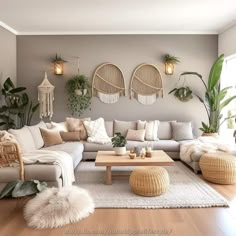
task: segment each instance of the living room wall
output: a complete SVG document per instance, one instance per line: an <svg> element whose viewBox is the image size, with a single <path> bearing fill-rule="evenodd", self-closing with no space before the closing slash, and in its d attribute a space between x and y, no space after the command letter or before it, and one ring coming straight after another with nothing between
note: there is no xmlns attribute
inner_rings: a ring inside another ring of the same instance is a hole
<svg viewBox="0 0 236 236"><path fill-rule="evenodd" d="M226 57L232 55L232 54L236 54L236 43L235 45L236 39L236 24L220 34L219 35L219 47L218 45L219 50L219 54L225 54Z"/></svg>
<svg viewBox="0 0 236 236"><path fill-rule="evenodd" d="M1 25L0 27L0 84L2 85L6 79L8 77L10 77L15 83L16 79L16 35L15 35L2 27Z"/></svg>
<svg viewBox="0 0 236 236"><path fill-rule="evenodd" d="M130 100L128 96L120 99L118 103L108 105L101 102L95 96L92 100L91 110L84 113L84 117L89 116L95 118L102 116L107 120L118 119L128 120L147 119L173 120L186 121L192 121L197 131L201 121L206 119L206 114L204 108L196 98L187 103L183 103L174 98L173 95L168 95L168 92L175 87L178 80L178 75L184 71L195 71L203 75L203 79L207 80L208 74L212 64L217 56L218 50L218 35L128 35L98 36L93 35L89 36L17 36L17 71L18 85L26 86L33 100L37 101L37 87L43 79L45 70L48 74L49 80L55 87L54 115L53 121L63 121L70 113L67 108L67 96L65 86L67 80L77 72L77 61L76 57L80 57L80 73L84 74L91 79L93 75L95 68L102 63L107 62L111 62L119 66L124 73L126 85L128 89L132 73L136 66L142 63L151 63L156 65L162 73L164 85L164 99L159 98L153 105L141 105L135 100ZM182 62L175 66L175 72L173 76L166 76L164 73L164 65L162 61L162 56L167 53L179 57ZM66 60L64 76L55 76L53 73L53 66L50 60L54 57L57 52L62 58ZM196 92L201 95L205 94L201 81L194 77L186 80L186 84L190 86ZM38 121L38 118L33 121Z"/></svg>

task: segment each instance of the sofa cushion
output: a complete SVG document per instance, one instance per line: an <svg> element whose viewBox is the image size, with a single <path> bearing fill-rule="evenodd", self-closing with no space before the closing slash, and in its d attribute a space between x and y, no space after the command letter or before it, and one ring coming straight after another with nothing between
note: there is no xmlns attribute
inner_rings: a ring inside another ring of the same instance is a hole
<svg viewBox="0 0 236 236"><path fill-rule="evenodd" d="M84 147L82 143L80 142L67 142L65 143L48 147L42 149L46 150L59 151L63 151L69 154L70 154L73 159L73 163L75 168L80 161L81 161L82 157L82 153L84 149Z"/></svg>
<svg viewBox="0 0 236 236"><path fill-rule="evenodd" d="M67 132L68 131L67 124L66 122L58 122L60 123L53 122L49 122L51 123L46 123L48 129L53 129L55 130Z"/></svg>
<svg viewBox="0 0 236 236"><path fill-rule="evenodd" d="M135 121L122 121L114 120L114 133L120 132L122 134L120 135L126 136L127 134L128 129L131 129L136 130L137 128L137 122Z"/></svg>
<svg viewBox="0 0 236 236"><path fill-rule="evenodd" d="M62 144L63 142L62 137L61 139L60 132L58 130L50 129L52 130L48 129L44 129L40 128L41 133L44 143L44 147L47 147L59 144Z"/></svg>
<svg viewBox="0 0 236 236"><path fill-rule="evenodd" d="M174 140L161 140L153 142L151 144L154 150L160 150L172 152L179 152L180 148L180 144Z"/></svg>
<svg viewBox="0 0 236 236"><path fill-rule="evenodd" d="M194 138L193 135L191 122L172 122L171 125L172 125L172 129L173 139L177 141L186 140L190 140Z"/></svg>
<svg viewBox="0 0 236 236"><path fill-rule="evenodd" d="M60 178L62 173L61 174L61 169L58 165L42 164L31 164L29 165L24 165L25 173L25 179L27 180L36 179L42 181L56 181L56 179ZM19 179L19 167L3 167L5 168L1 168L0 175L1 182L8 182L13 181Z"/></svg>
<svg viewBox="0 0 236 236"><path fill-rule="evenodd" d="M32 126L27 126L27 127L31 133L32 136L35 144L36 149L39 149L44 146L44 142L40 131L40 128L45 128L45 129L47 128L46 124L42 121L36 125Z"/></svg>
<svg viewBox="0 0 236 236"><path fill-rule="evenodd" d="M128 129L128 131L126 137L127 140L139 141L144 142L145 140L145 131L146 133L145 129L141 129L137 130Z"/></svg>
<svg viewBox="0 0 236 236"><path fill-rule="evenodd" d="M113 121L105 121L105 127L107 134L109 137L113 137L114 134L113 129Z"/></svg>
<svg viewBox="0 0 236 236"><path fill-rule="evenodd" d="M112 144L110 143L105 144L101 144L91 143L85 141L83 142L84 146L84 151L86 152L90 152L105 151L113 150Z"/></svg>
<svg viewBox="0 0 236 236"><path fill-rule="evenodd" d="M29 129L26 126L20 129L12 129L8 130L8 132L14 135L17 141L20 146L21 152L30 152L35 150L36 148L33 138L33 137Z"/></svg>
<svg viewBox="0 0 236 236"><path fill-rule="evenodd" d="M84 125L86 128L88 134L88 138L87 141L93 143L103 144L111 142L111 140L108 136L106 132L105 126L104 123L104 119L102 118L98 118L98 119L91 121L84 121Z"/></svg>
<svg viewBox="0 0 236 236"><path fill-rule="evenodd" d="M158 138L164 140L172 139L172 129L171 122L177 122L175 121L160 121L157 133Z"/></svg>
<svg viewBox="0 0 236 236"><path fill-rule="evenodd" d="M79 119L71 117L67 117L66 120L68 131L72 132L77 131L81 132L80 133L80 140L87 140L88 137L86 129L84 125L83 121L90 121L91 119L92 118L87 118Z"/></svg>
<svg viewBox="0 0 236 236"><path fill-rule="evenodd" d="M60 131L60 135L63 141L65 142L76 141L80 141L80 133L79 131L71 132L66 132Z"/></svg>

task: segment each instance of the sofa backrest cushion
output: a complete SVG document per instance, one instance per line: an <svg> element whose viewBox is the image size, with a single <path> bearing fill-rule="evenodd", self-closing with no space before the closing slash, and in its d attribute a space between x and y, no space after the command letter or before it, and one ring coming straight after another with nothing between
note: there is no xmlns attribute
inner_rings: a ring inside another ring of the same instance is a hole
<svg viewBox="0 0 236 236"><path fill-rule="evenodd" d="M36 149L39 149L43 147L44 146L44 142L40 131L40 128L44 128L45 130L47 128L46 124L42 121L36 125L32 126L27 126L27 127L31 133L32 136L35 144Z"/></svg>
<svg viewBox="0 0 236 236"><path fill-rule="evenodd" d="M190 140L194 138L193 132L192 130L192 126L191 122L171 122L172 128L173 139L177 141L186 140Z"/></svg>
<svg viewBox="0 0 236 236"><path fill-rule="evenodd" d="M33 137L29 129L26 126L20 129L12 129L8 130L8 132L15 136L16 139L20 146L21 152L25 153L26 152L30 152L35 150L36 148Z"/></svg>
<svg viewBox="0 0 236 236"><path fill-rule="evenodd" d="M172 139L172 129L171 122L177 122L175 121L160 121L157 133L158 138L162 140L167 140Z"/></svg>
<svg viewBox="0 0 236 236"><path fill-rule="evenodd" d="M159 140L158 136L157 136L159 124L160 123L159 120L148 121L144 121L138 120L137 123L137 128L138 130L143 129L145 129L145 139L149 141L155 141Z"/></svg>
<svg viewBox="0 0 236 236"><path fill-rule="evenodd" d="M114 134L113 129L113 121L105 121L105 127L107 134L109 137L113 137Z"/></svg>
<svg viewBox="0 0 236 236"><path fill-rule="evenodd" d="M135 121L124 121L114 120L114 134L118 132L119 132L125 137L126 137L128 130L129 129L136 130L137 128L137 122Z"/></svg>
<svg viewBox="0 0 236 236"><path fill-rule="evenodd" d="M64 132L68 132L67 124L64 120L64 122L58 122L60 123L54 122L46 123L48 129L53 129Z"/></svg>

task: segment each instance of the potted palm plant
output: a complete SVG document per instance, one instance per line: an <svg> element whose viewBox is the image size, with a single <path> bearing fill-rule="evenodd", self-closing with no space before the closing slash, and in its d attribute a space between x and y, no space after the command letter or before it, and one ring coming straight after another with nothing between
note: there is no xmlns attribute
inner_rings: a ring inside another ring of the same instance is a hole
<svg viewBox="0 0 236 236"><path fill-rule="evenodd" d="M124 136L122 136L120 132L114 134L116 135L111 139L114 150L116 155L125 155L126 153L126 144L127 142Z"/></svg>
<svg viewBox="0 0 236 236"><path fill-rule="evenodd" d="M193 75L198 77L202 82L206 90L205 93L205 99L196 94L194 94L204 106L208 117L208 123L202 122L202 127L199 129L203 131L203 135L210 135L214 136L218 134L220 126L227 120L236 116L233 116L222 119L222 109L224 108L232 101L236 98L236 96L230 96L232 97L227 96L227 92L232 87L228 87L221 89L220 86L220 79L224 60L224 56L222 53L216 60L212 66L208 79L208 83L205 83L200 74L196 72L184 72L179 76L189 75Z"/></svg>

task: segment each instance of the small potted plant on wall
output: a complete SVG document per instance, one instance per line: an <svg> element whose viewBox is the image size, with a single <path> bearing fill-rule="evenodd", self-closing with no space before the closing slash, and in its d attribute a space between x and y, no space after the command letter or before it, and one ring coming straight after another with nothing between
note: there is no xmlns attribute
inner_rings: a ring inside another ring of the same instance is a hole
<svg viewBox="0 0 236 236"><path fill-rule="evenodd" d="M126 153L126 144L127 142L124 136L120 135L122 134L118 132L119 133L115 133L115 136L111 139L114 150L116 155L125 155Z"/></svg>

